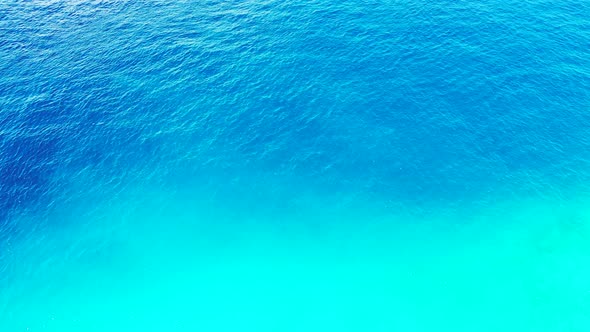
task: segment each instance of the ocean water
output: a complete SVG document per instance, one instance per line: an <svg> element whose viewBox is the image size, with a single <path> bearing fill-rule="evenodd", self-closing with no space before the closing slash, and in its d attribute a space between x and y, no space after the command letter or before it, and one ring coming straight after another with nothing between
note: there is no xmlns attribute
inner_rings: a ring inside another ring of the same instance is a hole
<svg viewBox="0 0 590 332"><path fill-rule="evenodd" d="M312 331L590 331L590 3L585 1L511 0L408 1L258 0L7 0L0 2L0 331Z"/></svg>

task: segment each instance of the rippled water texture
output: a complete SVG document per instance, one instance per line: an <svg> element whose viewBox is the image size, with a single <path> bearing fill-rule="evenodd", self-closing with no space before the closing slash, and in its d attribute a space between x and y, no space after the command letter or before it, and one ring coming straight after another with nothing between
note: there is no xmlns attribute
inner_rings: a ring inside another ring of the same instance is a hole
<svg viewBox="0 0 590 332"><path fill-rule="evenodd" d="M569 0L363 1L52 0L0 1L0 331L9 331L590 331L590 2Z"/></svg>

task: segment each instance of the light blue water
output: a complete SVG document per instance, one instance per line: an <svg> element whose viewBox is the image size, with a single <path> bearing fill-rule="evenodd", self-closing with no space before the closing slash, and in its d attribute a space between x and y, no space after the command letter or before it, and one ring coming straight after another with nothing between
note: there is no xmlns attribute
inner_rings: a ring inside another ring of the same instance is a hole
<svg viewBox="0 0 590 332"><path fill-rule="evenodd" d="M8 0L0 3L0 331L576 331L590 331L590 4L583 1L420 1L232 1Z"/></svg>

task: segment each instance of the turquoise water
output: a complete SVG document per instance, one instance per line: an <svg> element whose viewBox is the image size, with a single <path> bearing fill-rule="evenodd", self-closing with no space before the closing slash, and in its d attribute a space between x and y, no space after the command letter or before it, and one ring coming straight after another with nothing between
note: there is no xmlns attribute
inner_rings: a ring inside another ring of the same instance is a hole
<svg viewBox="0 0 590 332"><path fill-rule="evenodd" d="M0 331L576 331L590 331L590 4L573 1L306 1L108 1L10 0L0 3Z"/></svg>

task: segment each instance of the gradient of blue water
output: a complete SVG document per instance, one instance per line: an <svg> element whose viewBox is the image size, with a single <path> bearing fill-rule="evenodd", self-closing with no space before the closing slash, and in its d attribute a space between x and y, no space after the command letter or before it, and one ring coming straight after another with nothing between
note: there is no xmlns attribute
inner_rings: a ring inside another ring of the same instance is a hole
<svg viewBox="0 0 590 332"><path fill-rule="evenodd" d="M522 1L266 1L22 1L8 0L0 6L0 320L16 331L24 330L28 310L17 306L17 284L26 289L29 283L58 284L68 268L57 265L51 278L32 277L45 272L38 261L58 260L66 253L81 272L103 266L105 271L122 271L115 251L102 255L100 249L135 233L138 224L121 224L114 216L140 221L155 215L147 224L185 230L186 224L197 224L222 238L249 230L268 230L320 244L326 234L355 235L360 243L387 242L387 234L420 222L435 230L421 240L459 249L462 243L445 243L445 236L468 223L475 235L519 225L532 230L541 223L537 217L510 218L533 206L562 211L552 220L575 220L584 230L588 222L584 208L590 184L590 5L584 2L532 0ZM52 235L65 229L92 235L97 241L75 245ZM590 251L582 244L570 253L582 265ZM567 305L590 305L585 294ZM564 314L564 331L576 330L567 321L573 309ZM115 236L100 233L111 226L122 231ZM551 290L573 288L570 278ZM191 211L192 218L169 214L179 210ZM193 246L184 251L206 257ZM326 262L341 256L325 254ZM426 257L435 250L423 249Z"/></svg>

